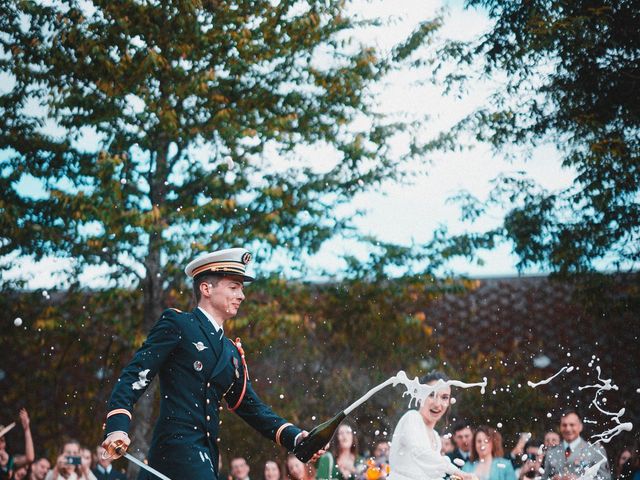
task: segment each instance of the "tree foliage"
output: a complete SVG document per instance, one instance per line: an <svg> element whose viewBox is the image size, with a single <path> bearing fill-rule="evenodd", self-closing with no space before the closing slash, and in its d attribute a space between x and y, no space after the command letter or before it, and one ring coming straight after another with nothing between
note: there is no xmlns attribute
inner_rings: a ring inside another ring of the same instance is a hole
<svg viewBox="0 0 640 480"><path fill-rule="evenodd" d="M315 251L326 238L345 227L330 207L345 201L364 186L396 176L396 162L387 155L387 142L397 126L375 123L360 133L350 128L355 116L371 113L365 86L383 76L390 66L366 46L345 47L341 35L354 26L343 14L342 2L318 2L298 11L293 2L240 2L223 6L215 2L95 3L90 7L71 1L50 7L20 1L3 7L3 71L10 77L13 87L2 95L3 182L8 196L3 208L21 229L4 236L3 254L18 250L39 257L48 254L72 257L86 264L106 263L114 267L114 278L127 274L137 280L147 273L131 267L138 263L157 270L166 262L148 261L149 253L164 252L179 260L211 246L253 241L272 247L285 244L291 249ZM300 144L325 143L335 146L342 158L333 165L318 167L290 155L278 166L260 154L273 143L283 156ZM15 185L29 175L43 182L46 198L26 197ZM94 135L99 151L87 149L87 133ZM200 144L208 147L205 160L196 161Z"/></svg>
<svg viewBox="0 0 640 480"><path fill-rule="evenodd" d="M224 328L229 337L241 337L247 356L251 379L257 392L283 416L309 429L322 419L345 407L370 388L402 369L413 375L419 374L424 360L437 358L437 349L420 309L432 297L433 279L406 279L383 286L358 280L340 284L312 285L289 282L275 276L247 288L248 301L243 305L241 315ZM38 450L55 456L61 437L73 436L91 445L101 439L101 419L113 384L135 348L141 344L146 332L140 329L137 321L142 309L139 295L129 290L88 292L71 289L64 292L34 292L1 297L1 324L8 326L0 358L6 378L1 380L5 394L0 410L1 418L11 418L23 405L31 412ZM233 414L224 414L221 441L223 455L247 454L255 463L263 451L277 456L285 453L255 433ZM391 432L397 414L405 409L406 403L389 389L354 412L354 422L362 426L362 437L368 443L374 436L375 430ZM142 455L140 439L134 436L132 449ZM23 326L10 326L17 316L23 319ZM177 306L189 305L184 295ZM134 415L134 423L145 422L138 415Z"/></svg>
<svg viewBox="0 0 640 480"><path fill-rule="evenodd" d="M635 268L639 259L640 210L638 199L640 180L640 55L640 35L636 26L640 19L637 4L632 1L582 1L546 0L503 2L488 0L468 0L465 5L485 9L494 23L490 30L473 43L452 42L443 49L441 58L457 61L459 68L446 78L448 88L466 88L472 80L490 79L498 84L488 103L458 124L458 130L473 133L478 140L489 142L499 152L509 155L526 155L526 149L550 142L557 147L562 166L575 173L572 186L560 191L548 191L522 175L504 175L495 179L495 187L487 199L479 199L463 194L466 218L474 218L496 205L506 207L508 212L501 226L488 232L452 239L448 246L473 254L476 248L490 248L502 239L512 241L522 269L536 265L566 274L591 270L604 265L608 268Z"/></svg>
<svg viewBox="0 0 640 480"><path fill-rule="evenodd" d="M128 287L142 294L142 332L148 329L171 298L179 298L184 290L182 266L201 251L235 245L247 245L263 259L276 249L284 250L295 268L302 253L315 253L325 240L348 229L351 214L341 215L338 208L364 189L404 177L403 162L421 159L427 147L415 143L411 125L393 122L377 113L369 88L397 66L396 60L352 39L353 31L367 23L349 17L344 0L300 2L185 0L139 2L134 0L116 2L67 0L43 3L24 0L0 5L0 70L5 87L0 91L0 206L1 215L0 252L7 270L18 255L40 260L49 256L71 260L71 281L89 266L106 267L110 287ZM405 154L391 154L390 141L398 131L412 138ZM329 146L335 159L307 159L308 150ZM148 420L152 407L149 397L143 397L137 409ZM146 428L135 432L140 442L149 435Z"/></svg>
<svg viewBox="0 0 640 480"><path fill-rule="evenodd" d="M431 277L404 277L392 282L373 282L355 279L333 284L310 284L291 282L275 276L248 286L240 315L224 327L229 337L243 339L251 380L258 394L285 418L309 429L352 403L369 389L404 369L410 377L421 375L432 369L444 370L452 379L475 383L487 376L488 388L483 396L478 389L455 389L450 421L501 426L507 448L512 447L519 431L530 431L539 439L546 429L557 427L558 414L566 407L577 407L592 420L598 420L586 435L603 431L611 421L592 407L593 390L580 391L579 386L596 382L594 369L581 361L596 353L604 376L613 380L621 389L607 393L607 406L627 408L627 420L636 423L639 417L633 407L636 384L628 372L636 357L637 316L640 303L627 301L630 295L637 299L637 278L609 278L582 289L587 296L571 303L568 295L555 305L562 334L551 337L540 327L533 328L520 309L496 311L489 298L471 305L472 312L465 311L457 295L447 295L456 319L437 311L443 292L466 294L465 283L440 282ZM3 392L0 417L6 424L22 406L30 411L37 452L55 458L62 436L72 436L91 446L100 441L104 410L112 387L132 351L142 343L146 332L138 325L143 306L139 294L129 289L89 292L74 287L65 291L33 292L0 296L0 323L3 327L0 386ZM401 387L388 387L355 410L350 417L364 453L377 440L390 437L408 402ZM220 444L224 463L237 454L247 456L254 470L269 458L282 459L287 452L256 434L234 414L223 411ZM554 375L564 362L576 366L576 372L533 390L526 385L528 380L539 381ZM543 353L555 360L549 367L537 368L532 360ZM17 428L8 436L10 452L21 450ZM137 456L145 455L139 437L133 437L132 449ZM174 297L175 306L188 308L188 295ZM487 323L465 322L463 318L492 318ZM448 322L460 331L454 335L440 323ZM533 318L547 311L541 301ZM613 441L619 447L630 438L622 436ZM18 315L24 323L19 327L12 324ZM508 291L499 293L504 300L512 298ZM578 312L576 321L564 311ZM584 340L597 338L597 347ZM145 422L138 414L133 422ZM448 431L443 421L440 432Z"/></svg>
<svg viewBox="0 0 640 480"><path fill-rule="evenodd" d="M139 328L142 307L138 293L130 290L113 290L94 292L81 291L76 285L65 291L5 292L1 300L3 335L1 354L3 398L0 413L2 419L14 419L19 408L26 408L30 415L36 453L54 459L59 454L62 438L76 438L90 447L99 443L102 436L102 424L107 401L119 367L143 341L143 333ZM12 434L10 447L13 452L22 452L22 445ZM13 323L18 317L21 321L20 326Z"/></svg>

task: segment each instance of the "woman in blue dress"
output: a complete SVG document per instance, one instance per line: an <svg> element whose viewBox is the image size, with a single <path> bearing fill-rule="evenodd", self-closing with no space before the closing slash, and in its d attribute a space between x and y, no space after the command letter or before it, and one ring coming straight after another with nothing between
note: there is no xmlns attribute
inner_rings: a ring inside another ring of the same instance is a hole
<svg viewBox="0 0 640 480"><path fill-rule="evenodd" d="M482 426L477 428L474 434L470 456L471 461L466 463L461 470L475 474L479 480L516 480L516 476L511 462L503 457L504 453L502 442L502 438L499 432L488 426Z"/></svg>

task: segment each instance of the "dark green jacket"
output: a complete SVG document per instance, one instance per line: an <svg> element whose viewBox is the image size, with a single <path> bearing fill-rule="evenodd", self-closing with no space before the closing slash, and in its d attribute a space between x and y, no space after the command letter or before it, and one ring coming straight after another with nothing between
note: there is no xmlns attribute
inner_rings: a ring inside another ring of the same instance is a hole
<svg viewBox="0 0 640 480"><path fill-rule="evenodd" d="M155 427L148 458L150 465L174 480L182 478L217 479L219 414L223 398L231 409L264 436L292 450L295 438L301 430L278 416L260 399L252 388L239 346L226 337L221 338L202 311L197 308L190 313L171 309L165 311L131 361L124 369L111 395L105 430L105 435L118 430L128 432L133 406L155 376L159 375L161 395L160 411ZM141 474L141 478L152 478Z"/></svg>

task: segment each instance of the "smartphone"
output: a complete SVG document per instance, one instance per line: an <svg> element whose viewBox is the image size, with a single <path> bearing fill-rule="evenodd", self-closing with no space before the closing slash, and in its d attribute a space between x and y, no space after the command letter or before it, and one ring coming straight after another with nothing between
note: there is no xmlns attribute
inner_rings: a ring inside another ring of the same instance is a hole
<svg viewBox="0 0 640 480"><path fill-rule="evenodd" d="M81 457L77 456L67 456L66 458L67 464L74 465L80 465L81 463Z"/></svg>

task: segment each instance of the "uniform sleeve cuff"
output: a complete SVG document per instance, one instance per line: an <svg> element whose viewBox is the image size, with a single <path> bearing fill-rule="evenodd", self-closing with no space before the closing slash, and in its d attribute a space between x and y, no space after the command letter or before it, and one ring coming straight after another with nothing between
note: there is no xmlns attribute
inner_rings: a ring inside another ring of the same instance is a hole
<svg viewBox="0 0 640 480"><path fill-rule="evenodd" d="M131 419L131 413L124 409L117 409L109 412L107 416L105 427L105 432L109 432L109 433L117 431L128 432Z"/></svg>
<svg viewBox="0 0 640 480"><path fill-rule="evenodd" d="M293 451L298 437L303 431L291 424L287 424L284 428L279 437L279 443L290 451Z"/></svg>

